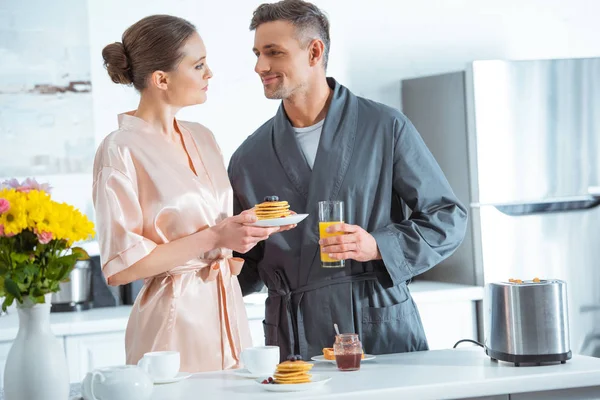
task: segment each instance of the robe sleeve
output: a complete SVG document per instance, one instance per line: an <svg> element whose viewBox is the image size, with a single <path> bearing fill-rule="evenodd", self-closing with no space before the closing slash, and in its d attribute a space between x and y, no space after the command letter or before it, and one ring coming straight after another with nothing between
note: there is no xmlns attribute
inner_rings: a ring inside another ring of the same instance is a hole
<svg viewBox="0 0 600 400"><path fill-rule="evenodd" d="M433 267L451 255L463 241L467 224L467 211L454 194L441 169L411 122L403 116L396 119L394 126L394 145L393 190L413 212L408 219L390 224L371 233L376 241L385 266L394 284L398 284L424 272Z"/></svg>
<svg viewBox="0 0 600 400"><path fill-rule="evenodd" d="M143 236L143 216L141 207L139 203L136 189L129 178L123 173L110 167L102 167L96 175L93 187L93 198L96 215L96 226L100 250L103 274L107 278L131 266L149 254L158 245Z"/></svg>
<svg viewBox="0 0 600 400"><path fill-rule="evenodd" d="M244 259L244 264L240 273L237 277L242 291L243 296L258 292L264 287L264 283L261 278L258 271L258 263L262 260L264 252L264 241L260 241L257 245L247 252L243 254L234 251L232 256ZM233 214L237 215L245 210L241 204L234 188ZM233 184L234 180L232 174L234 174L233 159L230 162L228 170L230 180Z"/></svg>

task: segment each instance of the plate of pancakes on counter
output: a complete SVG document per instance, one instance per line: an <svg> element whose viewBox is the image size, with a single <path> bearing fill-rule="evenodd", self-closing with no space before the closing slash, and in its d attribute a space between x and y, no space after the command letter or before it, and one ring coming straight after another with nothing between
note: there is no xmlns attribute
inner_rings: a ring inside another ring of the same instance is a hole
<svg viewBox="0 0 600 400"><path fill-rule="evenodd" d="M280 392L293 392L309 390L318 388L324 385L331 380L332 377L309 373L315 364L303 361L300 356L294 356L277 365L275 373L271 377L259 379L254 381L267 391Z"/></svg>
<svg viewBox="0 0 600 400"><path fill-rule="evenodd" d="M336 363L336 360L333 348L324 348L323 350L323 354L318 356L312 356L311 360L319 362L323 362ZM367 361L375 359L376 357L375 355L367 354L366 355L363 350L363 353L361 357L361 361Z"/></svg>
<svg viewBox="0 0 600 400"><path fill-rule="evenodd" d="M291 211L289 203L286 201L280 201L277 196L267 196L262 203L255 205L254 210L257 217L258 221L252 224L253 226L268 227L276 227L297 224L306 218L309 214L296 214Z"/></svg>

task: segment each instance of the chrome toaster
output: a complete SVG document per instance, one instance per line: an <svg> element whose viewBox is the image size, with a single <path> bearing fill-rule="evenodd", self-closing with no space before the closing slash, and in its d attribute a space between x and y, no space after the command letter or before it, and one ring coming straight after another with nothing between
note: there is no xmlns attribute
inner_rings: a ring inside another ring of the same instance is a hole
<svg viewBox="0 0 600 400"><path fill-rule="evenodd" d="M494 359L513 363L517 366L531 363L539 365L543 363L559 362L564 363L572 357L569 340L569 330L566 282L559 280L540 280L536 279L530 281L510 280L506 282L486 284L484 302L484 324L485 338L484 347L487 355Z"/></svg>

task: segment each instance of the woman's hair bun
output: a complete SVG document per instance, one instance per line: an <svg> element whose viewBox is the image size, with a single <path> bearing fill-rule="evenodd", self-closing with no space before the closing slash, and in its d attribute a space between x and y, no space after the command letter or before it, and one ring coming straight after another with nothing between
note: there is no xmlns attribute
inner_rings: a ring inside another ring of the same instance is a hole
<svg viewBox="0 0 600 400"><path fill-rule="evenodd" d="M122 42L115 42L104 47L102 54L104 61L104 65L111 79L115 83L128 85L132 83L131 72L126 50Z"/></svg>

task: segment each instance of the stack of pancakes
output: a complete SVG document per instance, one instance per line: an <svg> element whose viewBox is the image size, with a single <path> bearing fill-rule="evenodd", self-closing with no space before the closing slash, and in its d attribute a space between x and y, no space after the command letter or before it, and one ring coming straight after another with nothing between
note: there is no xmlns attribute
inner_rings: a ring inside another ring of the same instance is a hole
<svg viewBox="0 0 600 400"><path fill-rule="evenodd" d="M286 217L290 215L289 207L290 207L287 201L266 201L256 205L255 208L255 213L258 219L258 220L262 220L278 218Z"/></svg>
<svg viewBox="0 0 600 400"><path fill-rule="evenodd" d="M298 384L311 382L312 375L308 373L312 368L313 364L303 361L297 360L299 361L286 361L279 364L274 375L274 381L278 384Z"/></svg>

